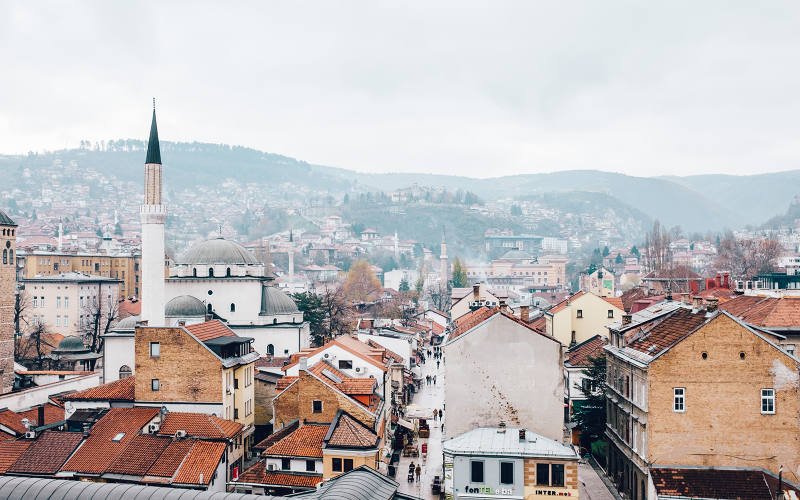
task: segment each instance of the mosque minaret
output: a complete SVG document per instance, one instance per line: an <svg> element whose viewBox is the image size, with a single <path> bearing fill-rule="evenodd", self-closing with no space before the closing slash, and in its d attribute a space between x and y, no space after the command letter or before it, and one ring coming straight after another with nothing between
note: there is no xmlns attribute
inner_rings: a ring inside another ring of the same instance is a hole
<svg viewBox="0 0 800 500"><path fill-rule="evenodd" d="M167 212L162 197L162 169L154 100L152 120L145 164L145 179L144 202L140 209L142 228L141 234L142 250L142 288L142 302L141 319L148 322L148 326L165 326L165 282L164 275L165 253L165 223Z"/></svg>

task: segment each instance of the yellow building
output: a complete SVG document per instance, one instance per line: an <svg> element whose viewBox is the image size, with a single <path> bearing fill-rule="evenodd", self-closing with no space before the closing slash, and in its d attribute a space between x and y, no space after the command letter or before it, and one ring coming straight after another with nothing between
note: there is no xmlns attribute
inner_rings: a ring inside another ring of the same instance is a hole
<svg viewBox="0 0 800 500"><path fill-rule="evenodd" d="M621 321L624 311L621 298L603 297L581 291L558 303L545 313L546 333L556 338L565 346L570 346L579 344L599 334L606 338L608 337L607 325Z"/></svg>

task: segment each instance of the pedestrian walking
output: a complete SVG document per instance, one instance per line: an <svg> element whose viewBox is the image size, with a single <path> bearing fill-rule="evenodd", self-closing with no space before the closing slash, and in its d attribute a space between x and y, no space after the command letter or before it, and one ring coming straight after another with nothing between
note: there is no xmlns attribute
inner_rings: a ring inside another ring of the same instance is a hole
<svg viewBox="0 0 800 500"><path fill-rule="evenodd" d="M443 411L444 410L440 409L439 408L438 413L440 420L441 420L443 415Z"/></svg>
<svg viewBox="0 0 800 500"><path fill-rule="evenodd" d="M419 482L422 470L420 465L418 464L415 469L416 477L417 482Z"/></svg>
<svg viewBox="0 0 800 500"><path fill-rule="evenodd" d="M433 385L436 385L436 377L434 374L433 379Z"/></svg>
<svg viewBox="0 0 800 500"><path fill-rule="evenodd" d="M437 369L437 371L440 367L440 361L438 360L436 361Z"/></svg>

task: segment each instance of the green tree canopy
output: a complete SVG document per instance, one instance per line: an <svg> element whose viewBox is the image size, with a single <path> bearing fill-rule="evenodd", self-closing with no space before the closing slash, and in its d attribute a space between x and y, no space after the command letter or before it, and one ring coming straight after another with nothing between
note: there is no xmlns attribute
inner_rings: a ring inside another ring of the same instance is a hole
<svg viewBox="0 0 800 500"><path fill-rule="evenodd" d="M468 286L468 280L466 272L466 269L461 262L459 258L455 258L453 264L452 278L451 282L453 288L462 288Z"/></svg>

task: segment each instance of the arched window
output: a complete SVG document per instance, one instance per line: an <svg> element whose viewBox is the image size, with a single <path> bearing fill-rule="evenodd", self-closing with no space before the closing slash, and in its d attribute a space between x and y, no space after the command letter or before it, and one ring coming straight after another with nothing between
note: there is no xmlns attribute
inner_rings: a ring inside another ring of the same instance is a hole
<svg viewBox="0 0 800 500"><path fill-rule="evenodd" d="M267 346L267 350L266 354L270 356L274 356L275 349L273 344L268 344Z"/></svg>
<svg viewBox="0 0 800 500"><path fill-rule="evenodd" d="M9 263L13 265L14 263L15 265L14 257L14 253L13 249L11 250L9 250Z"/></svg>
<svg viewBox="0 0 800 500"><path fill-rule="evenodd" d="M207 310L208 314L211 314L213 311L212 304L210 303L208 304L207 305Z"/></svg>
<svg viewBox="0 0 800 500"><path fill-rule="evenodd" d="M119 372L119 379L123 379L131 376L132 372L131 368L127 365L124 365L120 367Z"/></svg>
<svg viewBox="0 0 800 500"><path fill-rule="evenodd" d="M236 308L235 303L231 303L230 306L230 312L235 312L236 310Z"/></svg>
<svg viewBox="0 0 800 500"><path fill-rule="evenodd" d="M231 277L231 270L232 269L228 268L226 270L226 277Z"/></svg>
<svg viewBox="0 0 800 500"><path fill-rule="evenodd" d="M3 264L7 264L8 262L8 251L9 250L5 249L3 251Z"/></svg>
<svg viewBox="0 0 800 500"><path fill-rule="evenodd" d="M193 268L193 277L197 277L197 269L195 268Z"/></svg>
<svg viewBox="0 0 800 500"><path fill-rule="evenodd" d="M209 268L208 275L210 277L214 277L214 270L213 268Z"/></svg>
<svg viewBox="0 0 800 500"><path fill-rule="evenodd" d="M273 324L277 324L277 318L274 318L273 320Z"/></svg>

